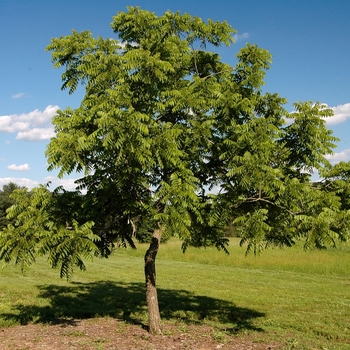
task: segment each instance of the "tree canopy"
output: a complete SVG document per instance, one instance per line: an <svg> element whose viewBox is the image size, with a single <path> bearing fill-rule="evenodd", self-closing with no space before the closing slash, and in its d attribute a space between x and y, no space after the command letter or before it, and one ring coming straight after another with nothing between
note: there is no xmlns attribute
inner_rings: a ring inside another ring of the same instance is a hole
<svg viewBox="0 0 350 350"><path fill-rule="evenodd" d="M248 251L258 252L270 245L292 245L301 238L307 247L322 248L348 238L348 192L339 181L334 185L314 184L311 180L312 171L327 172L329 179L336 176L325 156L333 151L337 140L325 124L325 118L332 116L333 111L319 102L295 102L293 113L285 110L286 99L263 89L265 73L271 66L271 53L249 43L238 52L236 65L226 64L214 50L219 46L230 46L234 41L235 30L226 22L205 21L187 14L167 12L163 16L135 7L128 7L127 12L121 12L114 16L111 26L119 39L94 37L87 31L53 39L46 49L51 52L54 67L63 69L62 88L73 94L80 84L86 89L79 108L59 110L53 120L56 136L50 140L46 153L50 170L57 168L61 177L74 171L82 173L77 183L77 193L69 193L61 189L51 193L44 187L35 190L31 202L25 205L19 191L13 198L16 202L9 215L18 215L18 223L2 232L1 257L10 260L14 253L19 254L17 239L26 235L30 264L37 253L49 253L52 266L61 266L61 276L69 276L73 265L84 268L83 258L97 255L108 256L114 243L133 246L137 227L148 225L154 233L150 247L146 255L146 283L155 287L155 260L161 235L175 235L183 239L183 251L189 245L199 246L213 245L226 251L228 242L223 229L233 221ZM158 322L149 327L156 333L161 330ZM13 237L13 247L8 242L8 237Z"/></svg>

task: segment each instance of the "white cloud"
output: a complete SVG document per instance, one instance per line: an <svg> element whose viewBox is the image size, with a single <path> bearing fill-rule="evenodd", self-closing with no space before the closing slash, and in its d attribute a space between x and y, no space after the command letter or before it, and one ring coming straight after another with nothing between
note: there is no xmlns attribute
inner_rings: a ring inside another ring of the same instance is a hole
<svg viewBox="0 0 350 350"><path fill-rule="evenodd" d="M32 179L22 178L9 177L7 178L0 178L0 186L1 188L5 185L11 182L15 183L20 186L22 187L26 187L30 190L34 187L38 186L38 182L31 180Z"/></svg>
<svg viewBox="0 0 350 350"><path fill-rule="evenodd" d="M18 132L16 139L20 139L30 141L38 141L47 140L55 136L54 128L53 127L50 127L46 128L35 128L31 130Z"/></svg>
<svg viewBox="0 0 350 350"><path fill-rule="evenodd" d="M26 164L19 165L17 166L16 164L12 164L8 166L8 169L12 171L29 171L30 169L30 167L28 163L24 163Z"/></svg>
<svg viewBox="0 0 350 350"><path fill-rule="evenodd" d="M241 34L235 34L233 37L236 42L239 41L247 39L250 36L249 33L245 33Z"/></svg>
<svg viewBox="0 0 350 350"><path fill-rule="evenodd" d="M334 112L334 116L327 118L326 121L328 125L333 125L338 124L344 122L348 119L350 118L350 103L346 103L346 104L335 106L337 107L330 107L332 108Z"/></svg>
<svg viewBox="0 0 350 350"><path fill-rule="evenodd" d="M25 96L25 93L21 92L23 93L20 93L12 95L13 100L14 99L18 99L21 98Z"/></svg>
<svg viewBox="0 0 350 350"><path fill-rule="evenodd" d="M47 140L54 136L54 129L51 123L52 118L56 113L59 108L57 105L50 105L45 108L44 112L37 109L33 111L26 114L16 114L10 115L0 116L0 132L13 133L17 133L16 138L25 140L30 141L38 141Z"/></svg>
<svg viewBox="0 0 350 350"><path fill-rule="evenodd" d="M55 189L56 187L63 186L66 190L71 191L75 190L77 185L76 186L75 181L78 179L60 179L53 176L47 176L49 177L45 177L43 182L44 184L50 182L51 182L50 187L51 190Z"/></svg>
<svg viewBox="0 0 350 350"><path fill-rule="evenodd" d="M326 155L325 158L329 160L333 165L342 161L346 161L344 162L350 161L350 149L345 149L340 152L337 152L331 155Z"/></svg>
<svg viewBox="0 0 350 350"><path fill-rule="evenodd" d="M137 47L138 45L137 43L132 41L133 42L128 42L130 43L123 41L125 42L121 42L115 39L111 38L110 40L114 41L116 45L117 45L122 48L120 49L123 50L126 46L127 44L131 45L133 47Z"/></svg>

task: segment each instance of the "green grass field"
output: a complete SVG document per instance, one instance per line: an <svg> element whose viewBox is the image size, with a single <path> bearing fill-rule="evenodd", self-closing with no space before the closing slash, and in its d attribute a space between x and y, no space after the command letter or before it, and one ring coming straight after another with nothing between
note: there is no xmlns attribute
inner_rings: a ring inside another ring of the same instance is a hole
<svg viewBox="0 0 350 350"><path fill-rule="evenodd" d="M214 325L218 337L228 334L248 336L255 341L276 341L285 345L285 349L350 349L350 245L344 245L324 251L303 251L301 247L267 250L260 257L246 256L244 248L239 247L237 239L232 239L228 256L212 248L202 249L191 248L184 254L180 253L181 242L174 239L162 245L157 260L157 281L160 305L163 321L178 324L180 328L188 323ZM72 318L115 317L140 324L148 322L144 292L143 257L147 245L139 245L137 250L118 250L107 260L96 260L89 264L86 272L77 272L70 283L59 279L57 271L51 269L42 258L33 266L27 276L22 276L18 268L7 266L0 273L0 327L33 322L53 323Z"/></svg>

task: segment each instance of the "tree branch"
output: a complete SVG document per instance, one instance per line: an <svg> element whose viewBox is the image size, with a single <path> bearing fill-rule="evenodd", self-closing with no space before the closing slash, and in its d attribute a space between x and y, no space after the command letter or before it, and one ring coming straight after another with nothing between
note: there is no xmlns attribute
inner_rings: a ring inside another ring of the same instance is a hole
<svg viewBox="0 0 350 350"><path fill-rule="evenodd" d="M277 207L286 211L292 215L295 216L300 214L303 212L300 212L296 213L290 210L283 206L279 205L276 203L269 200L265 198L259 197L258 198L250 197L251 198L247 198L244 202L240 203L242 204L246 202L247 202L251 203L260 201L265 202Z"/></svg>
<svg viewBox="0 0 350 350"><path fill-rule="evenodd" d="M217 72L212 73L200 79L204 79L217 75L227 72L231 73L234 69L229 70L229 69L225 70L224 70Z"/></svg>

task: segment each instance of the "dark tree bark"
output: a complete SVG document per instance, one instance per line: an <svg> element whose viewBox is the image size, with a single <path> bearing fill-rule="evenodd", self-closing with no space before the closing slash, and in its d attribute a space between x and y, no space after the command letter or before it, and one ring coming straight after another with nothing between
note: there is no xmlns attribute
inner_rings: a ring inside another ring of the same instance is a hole
<svg viewBox="0 0 350 350"><path fill-rule="evenodd" d="M146 298L148 310L149 320L149 332L153 334L161 334L161 322L157 295L156 284L156 271L155 262L156 256L158 252L160 243L161 235L160 229L155 229L153 233L152 238L149 249L146 251L145 258L145 267L146 289Z"/></svg>

